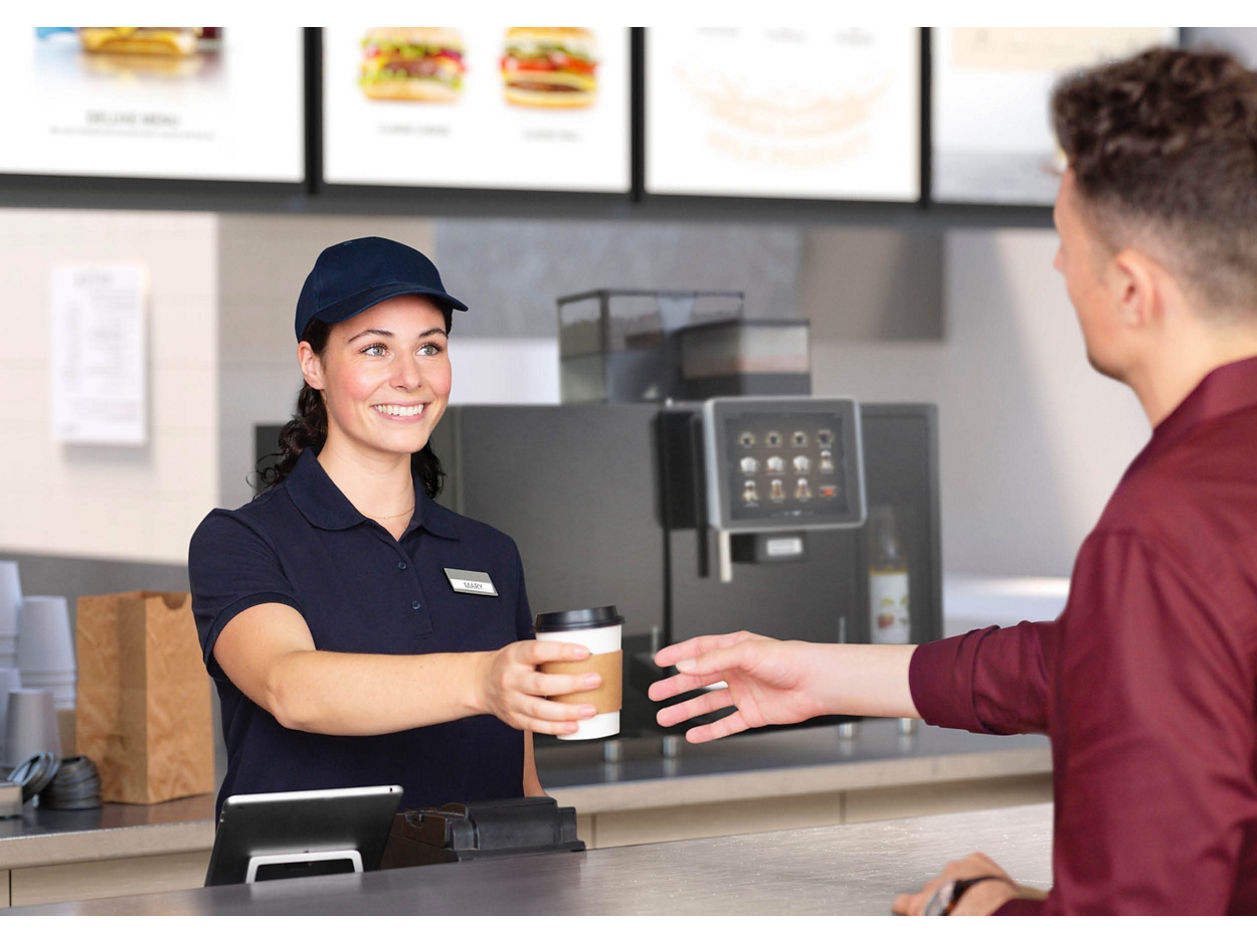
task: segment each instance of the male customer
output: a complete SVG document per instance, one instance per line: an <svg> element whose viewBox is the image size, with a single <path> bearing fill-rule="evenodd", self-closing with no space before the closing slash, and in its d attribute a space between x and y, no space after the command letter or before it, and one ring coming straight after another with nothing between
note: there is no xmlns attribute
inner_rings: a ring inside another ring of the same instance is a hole
<svg viewBox="0 0 1257 942"><path fill-rule="evenodd" d="M724 679L729 686L659 710L664 726L732 705L737 712L687 733L694 743L769 723L791 723L819 714L918 715L933 724L991 733L1048 732L1054 766L1054 887L1045 897L1027 891L981 854L948 865L941 878L895 901L895 911L916 913L944 880L980 877L955 904L959 913L1257 913L1257 76L1222 53L1158 49L1066 80L1054 93L1051 114L1068 163L1054 210L1060 245L1056 260L1081 326L1089 359L1095 369L1132 387L1153 427L1151 439L1128 469L1077 557L1065 610L1055 622L988 628L919 647L808 645L741 634L695 639L660 651L657 662L682 672L653 686L658 700Z"/></svg>

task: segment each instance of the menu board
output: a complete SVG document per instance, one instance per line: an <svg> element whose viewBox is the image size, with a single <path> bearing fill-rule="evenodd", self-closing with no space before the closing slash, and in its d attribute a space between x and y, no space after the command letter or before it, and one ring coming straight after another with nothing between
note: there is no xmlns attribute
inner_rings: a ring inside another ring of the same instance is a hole
<svg viewBox="0 0 1257 942"><path fill-rule="evenodd" d="M1096 28L1051 27L985 28L937 28L932 31L932 198L938 201L1001 204L1052 205L1064 162L1054 140L1049 113L1051 90L1058 79L1072 71L1131 54L1153 45L1176 42L1178 30L1164 27Z"/></svg>
<svg viewBox="0 0 1257 942"><path fill-rule="evenodd" d="M623 193L630 189L630 64L628 27L327 27L323 28L324 180L331 184L353 184L608 192Z"/></svg>
<svg viewBox="0 0 1257 942"><path fill-rule="evenodd" d="M647 29L645 64L646 190L651 193L904 201L915 201L920 196L920 32L915 28L817 27L698 27Z"/></svg>
<svg viewBox="0 0 1257 942"><path fill-rule="evenodd" d="M0 84L5 90L2 108L5 133L0 136L0 173L259 181L300 183L304 178L304 49L301 28L86 27L78 28L17 28L0 31Z"/></svg>

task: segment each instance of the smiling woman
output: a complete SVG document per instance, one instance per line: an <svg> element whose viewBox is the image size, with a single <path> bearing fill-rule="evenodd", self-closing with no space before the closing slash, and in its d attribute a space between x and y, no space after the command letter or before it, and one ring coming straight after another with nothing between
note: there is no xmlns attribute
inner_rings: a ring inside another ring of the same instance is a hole
<svg viewBox="0 0 1257 942"><path fill-rule="evenodd" d="M594 708L553 702L546 698L598 686L598 673L543 674L536 668L549 660L582 661L589 652L578 645L534 641L519 552L510 537L434 503L444 475L428 441L448 402L451 380L448 342L453 310L467 307L446 292L435 266L419 251L373 236L341 243L321 252L300 294L295 325L303 383L296 414L281 433L282 460L265 480L268 489L244 508L211 511L192 538L188 561L194 608L206 664L219 692L229 764L218 802L233 794L371 785L402 785L405 808L540 794L530 733L570 733ZM450 573L471 571L491 590L468 594Z"/></svg>

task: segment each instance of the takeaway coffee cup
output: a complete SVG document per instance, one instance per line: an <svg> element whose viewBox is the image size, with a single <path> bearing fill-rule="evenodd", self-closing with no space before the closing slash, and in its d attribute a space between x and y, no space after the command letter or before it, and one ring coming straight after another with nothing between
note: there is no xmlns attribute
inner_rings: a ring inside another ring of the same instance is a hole
<svg viewBox="0 0 1257 942"><path fill-rule="evenodd" d="M618 734L620 730L620 713L622 698L622 664L621 637L624 621L614 605L600 607L538 614L533 622L537 639L567 642L583 645L592 653L588 660L573 662L547 662L539 668L546 673L584 674L593 670L602 676L602 685L594 690L554 697L554 701L566 703L593 703L598 711L593 718L580 721L577 732L557 737L566 740L594 739Z"/></svg>

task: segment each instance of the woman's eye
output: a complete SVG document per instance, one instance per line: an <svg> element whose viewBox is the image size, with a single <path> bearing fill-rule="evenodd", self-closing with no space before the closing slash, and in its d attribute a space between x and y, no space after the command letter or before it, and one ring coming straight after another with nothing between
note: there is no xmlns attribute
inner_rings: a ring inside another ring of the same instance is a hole
<svg viewBox="0 0 1257 942"><path fill-rule="evenodd" d="M423 356L435 356L440 354L443 349L440 344L434 343L428 343L423 345L419 349L419 354Z"/></svg>
<svg viewBox="0 0 1257 942"><path fill-rule="evenodd" d="M375 343L364 348L362 352L369 356L384 356L387 352L387 347L383 344L379 343Z"/></svg>

